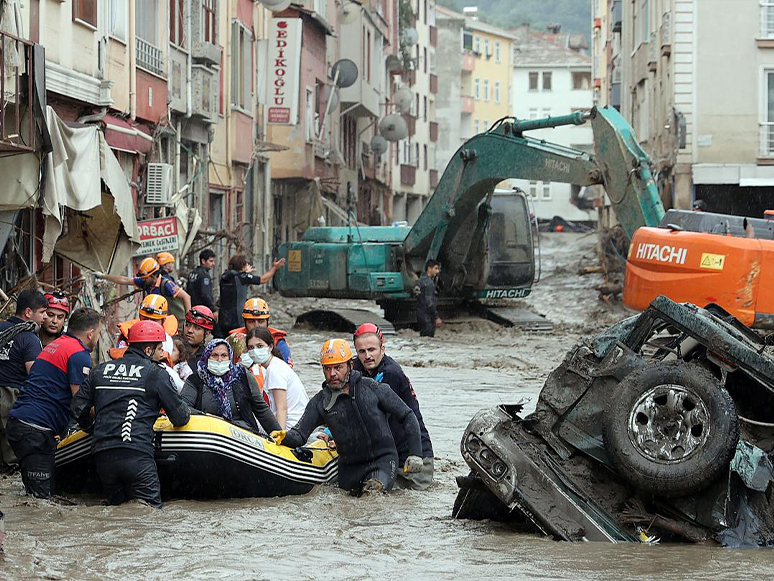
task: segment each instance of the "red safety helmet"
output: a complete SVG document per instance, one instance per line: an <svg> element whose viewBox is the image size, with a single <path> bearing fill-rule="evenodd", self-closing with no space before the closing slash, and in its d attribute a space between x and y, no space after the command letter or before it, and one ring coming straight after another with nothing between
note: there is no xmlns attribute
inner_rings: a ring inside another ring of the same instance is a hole
<svg viewBox="0 0 774 581"><path fill-rule="evenodd" d="M166 338L166 333L163 327L155 321L149 320L141 320L134 324L129 331L128 340L130 344L139 343L162 343Z"/></svg>
<svg viewBox="0 0 774 581"><path fill-rule="evenodd" d="M208 330L212 331L216 322L215 318L211 310L205 306L199 305L191 308L186 314L185 319L186 323L194 324Z"/></svg>
<svg viewBox="0 0 774 581"><path fill-rule="evenodd" d="M353 341L359 337L365 334L373 334L377 335L381 343L383 343L383 336L382 332L379 327L375 324L371 323L366 323L359 326L355 331L353 335Z"/></svg>
<svg viewBox="0 0 774 581"><path fill-rule="evenodd" d="M48 302L48 308L56 309L61 310L69 314L70 310L70 306L69 301L67 295L60 291L54 291L45 295Z"/></svg>

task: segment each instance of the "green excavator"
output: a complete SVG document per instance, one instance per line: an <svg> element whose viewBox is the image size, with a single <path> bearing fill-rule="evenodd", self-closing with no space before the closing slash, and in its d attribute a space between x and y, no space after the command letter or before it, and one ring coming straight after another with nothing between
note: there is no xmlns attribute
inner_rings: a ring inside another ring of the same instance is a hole
<svg viewBox="0 0 774 581"><path fill-rule="evenodd" d="M595 108L588 111L536 120L501 119L491 129L468 140L452 157L435 190L413 227L358 226L356 222L344 227L312 227L306 231L301 241L282 244L278 253L288 261L275 279L280 294L290 297L319 297L375 300L384 311L384 320L376 321L372 312L348 309L310 311L298 318L298 322L347 330L365 321L378 322L383 328L414 323L414 289L428 259L437 259L443 266L437 285L439 311L444 312L464 310L506 325L514 324L508 308L488 308L481 299L526 298L537 276L536 227L524 192L495 193L496 185L509 178L573 184L579 186L603 185L619 220L630 239L638 227L657 225L665 213L652 174L652 161L636 141L632 128L614 108ZM528 131L568 125L581 125L590 121L594 136L594 155L527 136ZM542 328L536 317L524 325Z"/></svg>

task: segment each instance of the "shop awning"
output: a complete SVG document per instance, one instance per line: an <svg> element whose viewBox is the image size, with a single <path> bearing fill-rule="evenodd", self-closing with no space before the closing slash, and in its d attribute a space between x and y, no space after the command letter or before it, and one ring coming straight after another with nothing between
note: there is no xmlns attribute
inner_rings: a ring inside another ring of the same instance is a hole
<svg viewBox="0 0 774 581"><path fill-rule="evenodd" d="M102 119L105 127L105 139L107 143L111 148L132 153L149 153L153 144L153 138L138 125L133 125L127 121L115 115L109 114Z"/></svg>

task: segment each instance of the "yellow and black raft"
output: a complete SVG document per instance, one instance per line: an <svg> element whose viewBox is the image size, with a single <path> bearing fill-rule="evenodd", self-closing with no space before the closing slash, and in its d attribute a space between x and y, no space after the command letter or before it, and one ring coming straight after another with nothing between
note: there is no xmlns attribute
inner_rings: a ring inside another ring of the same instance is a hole
<svg viewBox="0 0 774 581"><path fill-rule="evenodd" d="M162 415L155 424L155 452L163 498L188 498L193 499L267 497L306 494L317 484L337 481L338 459L336 452L328 449L325 442L318 440L302 448L292 449L275 443L214 416L194 415L184 427L176 428ZM100 493L101 487L91 456L91 435L79 430L65 439L59 444L56 454L56 478L58 491L62 493Z"/></svg>

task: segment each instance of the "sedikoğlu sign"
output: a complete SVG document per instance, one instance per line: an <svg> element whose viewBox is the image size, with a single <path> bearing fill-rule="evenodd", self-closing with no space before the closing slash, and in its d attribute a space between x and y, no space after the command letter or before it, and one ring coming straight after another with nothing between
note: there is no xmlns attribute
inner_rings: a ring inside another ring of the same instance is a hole
<svg viewBox="0 0 774 581"><path fill-rule="evenodd" d="M302 24L301 18L275 18L270 21L268 56L268 75L267 100L268 104L267 123L274 125L297 125L298 113Z"/></svg>
<svg viewBox="0 0 774 581"><path fill-rule="evenodd" d="M179 249L179 241L177 223L176 218L170 217L137 222L140 232L141 246L134 256L149 255L154 255L160 252L177 252Z"/></svg>

